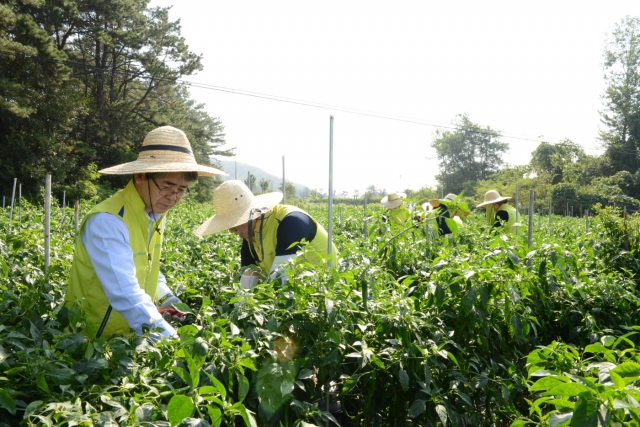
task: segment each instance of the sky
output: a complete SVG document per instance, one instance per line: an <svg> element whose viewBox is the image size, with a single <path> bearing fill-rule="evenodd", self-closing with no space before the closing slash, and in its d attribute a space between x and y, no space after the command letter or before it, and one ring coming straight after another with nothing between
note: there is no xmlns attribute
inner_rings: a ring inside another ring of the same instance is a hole
<svg viewBox="0 0 640 427"><path fill-rule="evenodd" d="M598 135L605 88L603 55L606 39L625 15L640 16L640 0L577 1L559 0L534 2L465 0L437 1L286 1L152 0L150 6L171 6L170 20L180 19L184 38L192 51L203 56L204 70L183 80L202 86L190 88L191 96L224 125L227 147L235 147L236 161L252 165L282 177L283 155L286 179L327 193L329 186L330 120L333 116L333 188L337 194L361 192L372 185L388 192L437 186L435 175L439 173L436 153L431 146L437 128L450 127L458 114L467 114L472 122L501 132L510 149L502 158L510 165L528 164L531 153L541 141L556 143L567 138L581 145L589 155L603 154Z"/></svg>

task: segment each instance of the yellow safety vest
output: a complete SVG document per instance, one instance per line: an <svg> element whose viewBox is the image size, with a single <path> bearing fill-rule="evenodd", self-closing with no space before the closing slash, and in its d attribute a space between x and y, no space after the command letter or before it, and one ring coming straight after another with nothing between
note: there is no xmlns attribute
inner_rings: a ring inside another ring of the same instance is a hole
<svg viewBox="0 0 640 427"><path fill-rule="evenodd" d="M309 241L304 252L307 261L316 266L322 265L322 258L327 256L328 250L328 233L311 215L296 207L288 205L283 205L279 204L265 214L262 226L262 235L260 235L260 220L257 221L252 238L253 245L256 252L253 256L261 257L264 252L264 258L258 263L265 271L269 272L276 254L277 236L277 231L280 223L285 216L293 212L301 212L309 216L316 225L317 229L315 237L310 243ZM337 247L332 242L332 251L331 255L332 267L337 267Z"/></svg>
<svg viewBox="0 0 640 427"><path fill-rule="evenodd" d="M162 244L162 234L154 231L148 245L149 222L144 203L131 180L127 186L93 208L82 221L81 230L90 216L100 212L109 213L121 219L129 229L129 243L132 251L138 285L153 299L155 295L159 274L159 266ZM117 312L113 310L96 275L79 232L75 240L75 251L65 301L68 306L80 300L87 316L87 322L90 329L87 334L91 336L107 338L116 333L123 334L131 334L131 328L123 317ZM162 228L164 213L153 225L154 230L158 227Z"/></svg>
<svg viewBox="0 0 640 427"><path fill-rule="evenodd" d="M516 229L515 225L516 221L516 211L514 207L507 204L503 204L498 211L493 213L493 206L491 205L486 208L488 213L487 218L489 225L493 226L495 222L497 213L500 211L504 211L508 213L509 217L507 223L500 227L504 233L511 234L516 234Z"/></svg>
<svg viewBox="0 0 640 427"><path fill-rule="evenodd" d="M398 208L390 210L390 220L392 224L402 225L406 223L407 220L411 215L409 211L406 207L402 206Z"/></svg>

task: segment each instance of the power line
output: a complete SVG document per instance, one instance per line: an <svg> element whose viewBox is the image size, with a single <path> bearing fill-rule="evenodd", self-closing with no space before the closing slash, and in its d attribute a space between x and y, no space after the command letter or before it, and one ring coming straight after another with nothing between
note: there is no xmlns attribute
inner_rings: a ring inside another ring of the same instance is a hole
<svg viewBox="0 0 640 427"><path fill-rule="evenodd" d="M177 78L160 77L141 74L138 78L143 79L180 84L190 87L229 93L280 102L317 108L327 109L365 116L446 129L459 131L464 130L472 133L538 143L547 142L539 138L523 137L497 131L468 130L455 126L447 125L433 121L423 120L395 115L332 105L310 101L236 89L189 81ZM75 68L79 68L104 74L121 75L131 76L132 72L127 72L102 68L72 61L55 60L0 50L0 55L19 57L36 61L60 64ZM601 151L606 151L605 149L592 147L581 147L588 150ZM638 154L633 150L618 150L631 154ZM550 143L556 145L570 145L563 142Z"/></svg>

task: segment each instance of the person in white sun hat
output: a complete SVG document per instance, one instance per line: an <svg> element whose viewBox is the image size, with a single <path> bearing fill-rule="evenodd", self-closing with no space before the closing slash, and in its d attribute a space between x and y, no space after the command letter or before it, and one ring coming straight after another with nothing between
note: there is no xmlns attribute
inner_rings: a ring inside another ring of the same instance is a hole
<svg viewBox="0 0 640 427"><path fill-rule="evenodd" d="M166 212L182 199L190 184L200 176L227 175L216 168L197 164L187 137L180 129L165 125L146 134L137 160L100 170L104 174L133 174L127 186L90 210L83 220L76 238L74 255L65 299L67 308L79 301L87 316L87 336L107 338L114 334L142 334L144 325L162 328L162 333L149 335L154 339L175 336L176 331L162 316L161 311L169 310L170 315L180 315L171 306L181 300L172 294L160 269L160 261Z"/></svg>
<svg viewBox="0 0 640 427"><path fill-rule="evenodd" d="M388 219L392 225L403 225L412 216L402 199L407 197L405 193L397 192L395 193L390 193L381 199L382 206L389 210Z"/></svg>
<svg viewBox="0 0 640 427"><path fill-rule="evenodd" d="M515 234L516 230L516 211L514 207L507 204L507 200L511 199L511 197L503 197L495 190L488 190L484 196L484 202L480 203L477 207L485 207L487 224L495 228L500 228L506 233Z"/></svg>
<svg viewBox="0 0 640 427"><path fill-rule="evenodd" d="M471 214L465 202L460 202L457 194L449 193L442 199L433 199L429 200L429 204L434 208L433 220L435 221L435 225L440 235L444 235L453 234L446 220L448 218L453 220L459 225L464 225L461 216L465 217ZM446 204L450 204L452 206L447 206Z"/></svg>
<svg viewBox="0 0 640 427"><path fill-rule="evenodd" d="M199 226L193 233L200 237L227 230L243 239L241 249L241 267L258 266L273 278L286 279L278 267L298 254L302 247L301 242L308 242L304 252L307 261L316 266L321 264L328 255L328 233L315 219L301 209L288 205L279 204L283 197L283 193L275 192L255 196L241 180L230 180L223 183L213 191L213 203L216 214ZM246 289L251 289L256 285L259 279L254 270L248 269L241 276L240 285ZM337 248L332 244L331 258L332 266L337 266Z"/></svg>

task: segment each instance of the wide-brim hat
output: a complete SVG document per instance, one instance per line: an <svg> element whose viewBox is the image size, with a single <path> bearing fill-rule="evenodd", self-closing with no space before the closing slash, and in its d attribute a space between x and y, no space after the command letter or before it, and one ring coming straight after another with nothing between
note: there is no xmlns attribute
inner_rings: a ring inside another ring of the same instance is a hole
<svg viewBox="0 0 640 427"><path fill-rule="evenodd" d="M477 205L478 208L491 204L511 199L511 197L504 197L499 195L498 191L494 190L490 190L485 193L484 198L484 202L481 203Z"/></svg>
<svg viewBox="0 0 640 427"><path fill-rule="evenodd" d="M450 201L454 200L458 196L457 195L453 193L449 193L442 199L430 199L429 202L434 208L436 208L441 205L441 201Z"/></svg>
<svg viewBox="0 0 640 427"><path fill-rule="evenodd" d="M265 213L270 210L282 200L283 196L282 192L273 192L255 196L243 182L239 180L230 180L224 182L214 190L213 197L213 203L216 214L209 218L193 232L200 237L229 229L248 222L251 212L257 208L261 212L256 212L255 216L259 217L261 213Z"/></svg>
<svg viewBox="0 0 640 427"><path fill-rule="evenodd" d="M163 126L150 131L145 137L137 160L99 170L99 173L119 175L141 173L148 173L197 172L199 176L228 175L223 171L212 167L197 164L190 144L186 135L182 130L169 126Z"/></svg>
<svg viewBox="0 0 640 427"><path fill-rule="evenodd" d="M392 209L397 207L403 204L402 198L406 198L406 194L399 192L397 193L391 193L381 199L380 203L387 209Z"/></svg>

